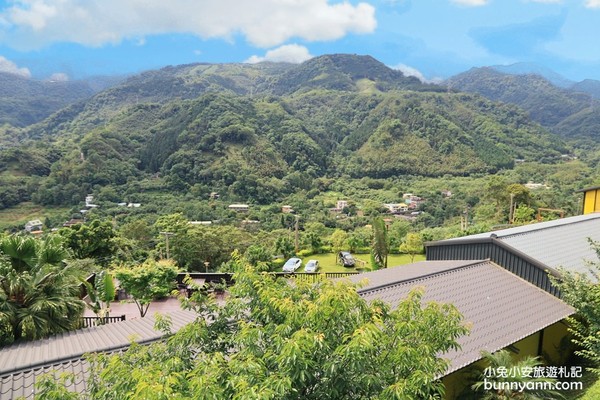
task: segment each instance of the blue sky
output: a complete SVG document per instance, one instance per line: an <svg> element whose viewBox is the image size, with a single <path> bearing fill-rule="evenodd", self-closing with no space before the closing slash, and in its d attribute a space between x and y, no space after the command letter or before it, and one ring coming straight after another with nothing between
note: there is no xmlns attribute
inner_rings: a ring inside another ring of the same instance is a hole
<svg viewBox="0 0 600 400"><path fill-rule="evenodd" d="M78 79L93 75L129 74L170 65L199 62L257 62L262 60L300 62L314 56L331 53L369 54L390 66L429 80L443 79L477 66L506 65L518 62L533 62L551 69L572 80L600 79L600 0L366 0L362 1L310 0L0 0L0 70L38 79Z"/></svg>

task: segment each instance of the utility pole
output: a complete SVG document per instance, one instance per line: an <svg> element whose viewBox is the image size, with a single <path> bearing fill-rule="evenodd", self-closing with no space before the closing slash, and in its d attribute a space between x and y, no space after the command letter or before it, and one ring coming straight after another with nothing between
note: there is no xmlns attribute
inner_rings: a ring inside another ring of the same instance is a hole
<svg viewBox="0 0 600 400"><path fill-rule="evenodd" d="M295 224L295 254L298 254L299 250L299 217L300 216L296 215Z"/></svg>
<svg viewBox="0 0 600 400"><path fill-rule="evenodd" d="M513 224L514 212L514 203L513 205L514 199L514 193L511 193L510 196L510 201L509 220L509 224Z"/></svg>
<svg viewBox="0 0 600 400"><path fill-rule="evenodd" d="M166 253L167 259L170 259L169 242L169 237L175 234L172 232L158 232L161 234L165 236L166 246Z"/></svg>

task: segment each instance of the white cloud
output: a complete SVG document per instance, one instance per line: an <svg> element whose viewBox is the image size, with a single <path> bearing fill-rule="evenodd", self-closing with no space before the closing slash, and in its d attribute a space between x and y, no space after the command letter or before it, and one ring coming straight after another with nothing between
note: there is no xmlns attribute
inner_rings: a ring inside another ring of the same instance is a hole
<svg viewBox="0 0 600 400"><path fill-rule="evenodd" d="M423 74L418 70L417 69L404 64L399 64L395 66L391 68L401 71L405 76L412 76L417 78L421 81L423 82L427 82L427 81Z"/></svg>
<svg viewBox="0 0 600 400"><path fill-rule="evenodd" d="M586 0L585 2L585 6L588 8L600 8L600 0Z"/></svg>
<svg viewBox="0 0 600 400"><path fill-rule="evenodd" d="M307 48L303 46L295 44L288 45L284 45L272 50L267 51L264 57L254 55L244 62L248 63L256 63L264 61L280 62L301 63L313 57Z"/></svg>
<svg viewBox="0 0 600 400"><path fill-rule="evenodd" d="M482 6L488 4L489 0L450 0L454 3L465 6Z"/></svg>
<svg viewBox="0 0 600 400"><path fill-rule="evenodd" d="M32 76L28 68L23 67L19 67L13 62L9 60L2 56L0 56L0 72L9 73L17 75L22 77L29 78Z"/></svg>
<svg viewBox="0 0 600 400"><path fill-rule="evenodd" d="M262 47L276 46L294 37L310 41L335 40L349 33L371 33L376 29L375 7L364 2L353 5L346 1L329 4L329 0L222 0L216 1L198 0L13 0L11 6L0 11L0 20L4 22L0 32L0 41L23 48L38 48L50 43L63 41L92 46L98 46L130 39L135 40L150 35L169 33L188 33L204 38L218 38L230 40L237 34L242 34L250 44Z"/></svg>
<svg viewBox="0 0 600 400"><path fill-rule="evenodd" d="M48 79L49 81L58 82L64 82L69 81L69 77L67 74L58 72L60 73L53 73Z"/></svg>

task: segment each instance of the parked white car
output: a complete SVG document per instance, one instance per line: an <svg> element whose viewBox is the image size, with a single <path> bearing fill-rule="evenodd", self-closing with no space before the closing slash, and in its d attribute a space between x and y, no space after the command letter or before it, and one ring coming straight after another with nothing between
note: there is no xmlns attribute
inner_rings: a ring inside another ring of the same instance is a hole
<svg viewBox="0 0 600 400"><path fill-rule="evenodd" d="M301 259L297 258L294 257L287 260L283 267L283 271L286 272L293 272L297 270L302 264L302 263Z"/></svg>
<svg viewBox="0 0 600 400"><path fill-rule="evenodd" d="M305 268L305 272L312 273L317 272L317 271L319 268L319 264L318 260L310 260L306 263Z"/></svg>

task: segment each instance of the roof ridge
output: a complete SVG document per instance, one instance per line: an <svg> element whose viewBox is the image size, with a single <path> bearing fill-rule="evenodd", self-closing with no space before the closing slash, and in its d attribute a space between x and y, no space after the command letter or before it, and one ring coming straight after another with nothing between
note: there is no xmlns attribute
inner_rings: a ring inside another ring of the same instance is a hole
<svg viewBox="0 0 600 400"><path fill-rule="evenodd" d="M537 232L549 230L563 227L571 225L585 223L593 221L600 218L600 214L597 214L588 218L569 221L565 221L564 223L560 224L550 225L552 226L539 227L535 230L536 223L530 224L533 229L521 232L514 233L503 236L497 233L493 233L494 236L490 236L501 240L507 238L515 237L530 234ZM527 227L527 225L523 225L520 227ZM563 220L567 220L564 217ZM557 219L552 221L558 221ZM551 220L546 222L552 222Z"/></svg>
<svg viewBox="0 0 600 400"><path fill-rule="evenodd" d="M392 287L414 281L422 280L436 276L445 274L456 271L462 269L471 268L483 265L487 263L491 262L489 258L484 260L476 260L467 264L463 264L453 267L447 269L442 271L437 271L422 275L416 276L417 277L408 278L392 281L391 282L362 289L357 290L358 294L361 295L366 294L386 288Z"/></svg>

